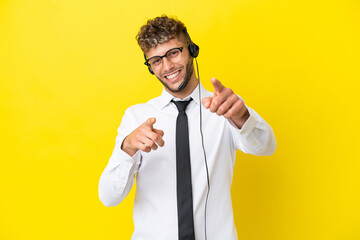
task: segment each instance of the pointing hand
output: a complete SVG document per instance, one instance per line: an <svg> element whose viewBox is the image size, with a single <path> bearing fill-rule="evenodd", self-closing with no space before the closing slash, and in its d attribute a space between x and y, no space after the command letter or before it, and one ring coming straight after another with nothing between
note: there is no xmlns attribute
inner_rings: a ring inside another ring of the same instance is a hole
<svg viewBox="0 0 360 240"><path fill-rule="evenodd" d="M162 138L164 135L164 131L153 128L154 123L155 125L156 119L154 118L149 118L142 124L132 132L124 139L121 149L127 153L132 156L139 150L145 152L149 152L152 150L156 150L160 145L160 147L164 146L164 142Z"/></svg>
<svg viewBox="0 0 360 240"><path fill-rule="evenodd" d="M212 97L206 97L202 99L202 103L206 109L210 109L211 112L215 113L220 116L222 115L226 118L233 120L240 129L246 121L249 116L249 113L243 101L229 88L224 87L218 79L212 78L211 81L214 88L214 93Z"/></svg>

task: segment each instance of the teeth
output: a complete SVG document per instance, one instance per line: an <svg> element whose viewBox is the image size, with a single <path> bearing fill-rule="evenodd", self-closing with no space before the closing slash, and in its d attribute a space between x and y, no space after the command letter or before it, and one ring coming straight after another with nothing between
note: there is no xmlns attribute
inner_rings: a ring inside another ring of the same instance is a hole
<svg viewBox="0 0 360 240"><path fill-rule="evenodd" d="M166 76L168 80L169 79L170 80L176 77L179 73L179 71L175 73L170 75Z"/></svg>

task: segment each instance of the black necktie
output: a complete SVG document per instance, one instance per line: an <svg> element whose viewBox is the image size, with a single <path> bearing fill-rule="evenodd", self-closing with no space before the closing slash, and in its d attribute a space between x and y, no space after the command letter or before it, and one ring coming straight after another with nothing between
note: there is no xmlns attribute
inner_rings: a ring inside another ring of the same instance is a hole
<svg viewBox="0 0 360 240"><path fill-rule="evenodd" d="M178 109L179 113L178 114L176 126L176 161L177 183L177 193L178 227L178 232L179 240L195 240L193 214L192 192L191 175L190 157L189 144L188 121L187 116L185 112L187 106L192 99L188 101L173 101Z"/></svg>

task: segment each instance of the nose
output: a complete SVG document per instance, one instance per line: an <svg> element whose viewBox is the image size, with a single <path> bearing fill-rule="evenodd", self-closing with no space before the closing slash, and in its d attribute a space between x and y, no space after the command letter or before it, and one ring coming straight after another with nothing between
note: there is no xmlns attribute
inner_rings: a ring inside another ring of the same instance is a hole
<svg viewBox="0 0 360 240"><path fill-rule="evenodd" d="M165 57L162 59L162 66L164 70L169 70L173 68L174 68L174 64Z"/></svg>

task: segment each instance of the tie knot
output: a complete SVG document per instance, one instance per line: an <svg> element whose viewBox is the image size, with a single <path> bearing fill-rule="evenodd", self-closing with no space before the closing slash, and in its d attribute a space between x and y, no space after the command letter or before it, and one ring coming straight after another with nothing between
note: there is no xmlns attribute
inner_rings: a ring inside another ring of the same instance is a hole
<svg viewBox="0 0 360 240"><path fill-rule="evenodd" d="M172 100L172 101L176 106L179 112L179 113L184 112L185 112L186 109L188 105L192 100L191 98L190 100L186 101L176 101Z"/></svg>

